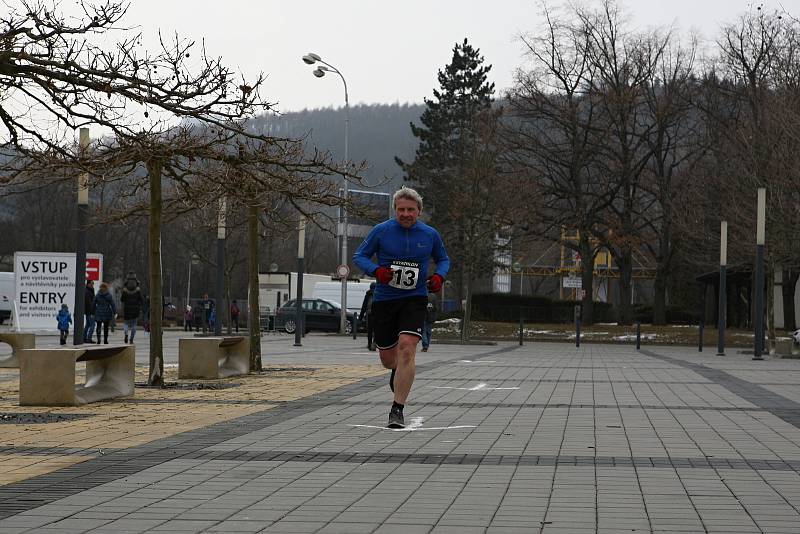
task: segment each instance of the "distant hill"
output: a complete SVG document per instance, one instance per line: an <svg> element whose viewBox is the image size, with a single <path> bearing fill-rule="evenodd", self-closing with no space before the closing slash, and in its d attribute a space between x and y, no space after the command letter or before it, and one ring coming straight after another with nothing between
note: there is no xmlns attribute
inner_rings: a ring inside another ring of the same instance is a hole
<svg viewBox="0 0 800 534"><path fill-rule="evenodd" d="M395 190L402 182L402 172L393 160L396 155L407 161L412 160L417 146L417 140L411 135L410 122L418 123L424 108L424 104L378 104L374 105L359 105L350 107L349 158L357 163L366 159L369 167L364 174L367 184L377 184L386 177L391 178L390 182L376 189L387 192ZM254 128L259 133L282 137L300 137L308 135L307 142L310 148L315 147L322 151L330 151L334 159L344 158L344 136L345 108L325 108L286 113L278 115L263 115L251 121Z"/></svg>

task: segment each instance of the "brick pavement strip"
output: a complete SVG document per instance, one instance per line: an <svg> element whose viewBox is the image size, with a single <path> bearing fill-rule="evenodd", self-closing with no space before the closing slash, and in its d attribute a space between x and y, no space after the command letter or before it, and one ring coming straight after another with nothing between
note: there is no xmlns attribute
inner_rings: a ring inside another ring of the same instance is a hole
<svg viewBox="0 0 800 534"><path fill-rule="evenodd" d="M0 381L0 414L31 413L36 414L77 415L81 418L48 424L3 424L0 439L0 486L47 473L115 451L129 448L183 432L207 426L265 410L277 404L320 393L369 377L386 373L379 365L363 366L323 366L306 370L286 370L216 381L205 381L206 384L231 383L240 385L226 389L137 389L134 398L74 407L18 407L18 381ZM177 368L167 367L164 378L168 382L205 382L201 381L177 381ZM137 367L137 381L145 382L147 373L145 367ZM26 454L27 447L36 449L37 455ZM77 454L65 454L58 448L71 450ZM19 373L15 370L2 369L5 374Z"/></svg>
<svg viewBox="0 0 800 534"><path fill-rule="evenodd" d="M244 411L218 423L206 413L198 417L198 426L148 441L131 441L97 458L56 439L0 451L0 460L27 451L27 458L76 457L85 462L0 488L0 534L7 532L144 532L468 532L594 532L797 532L800 521L800 438L797 403L776 389L800 384L800 362L769 360L755 366L745 357L714 358L677 348L660 347L637 353L628 346L533 344L486 347L435 346L421 365L407 416L424 418L417 431L381 431L389 396L382 370L374 365L361 374L346 366L316 370L317 381L295 375L285 395L260 396L249 378L237 388L205 391L148 391L128 405L182 409L187 417L170 421L176 427L204 407ZM305 344L321 343L306 359L286 359L286 366L299 365L325 353L340 359L359 357L341 337L310 338ZM75 421L31 424L43 432ZM106 415L105 424L116 433L120 428ZM88 441L104 439L89 433Z"/></svg>

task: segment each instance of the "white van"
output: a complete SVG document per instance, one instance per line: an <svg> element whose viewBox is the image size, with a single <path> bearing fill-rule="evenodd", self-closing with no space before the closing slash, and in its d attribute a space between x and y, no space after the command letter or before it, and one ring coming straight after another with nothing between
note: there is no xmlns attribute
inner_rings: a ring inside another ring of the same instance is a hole
<svg viewBox="0 0 800 534"><path fill-rule="evenodd" d="M371 280L362 282L348 281L347 286L347 310L356 313L360 313L365 294L369 289ZM341 298L341 282L315 282L313 293L313 298L320 298L340 304Z"/></svg>
<svg viewBox="0 0 800 534"><path fill-rule="evenodd" d="M15 281L14 272L0 272L0 324L3 324L5 320L10 318L11 314L13 300L15 292Z"/></svg>

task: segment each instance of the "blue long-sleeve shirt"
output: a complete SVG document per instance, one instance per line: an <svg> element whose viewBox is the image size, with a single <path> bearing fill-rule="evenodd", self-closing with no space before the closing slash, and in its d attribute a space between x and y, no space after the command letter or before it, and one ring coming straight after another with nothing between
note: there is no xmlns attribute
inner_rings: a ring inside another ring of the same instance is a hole
<svg viewBox="0 0 800 534"><path fill-rule="evenodd" d="M450 262L439 233L433 228L419 221L407 229L401 226L396 219L391 219L375 226L355 252L352 261L365 273L372 277L379 266L388 267L394 271L392 279L389 284L377 283L373 298L375 302L414 296L427 296L428 263L431 258L435 261L434 274L438 274L444 278L449 270ZM377 256L377 264L372 261L373 254Z"/></svg>

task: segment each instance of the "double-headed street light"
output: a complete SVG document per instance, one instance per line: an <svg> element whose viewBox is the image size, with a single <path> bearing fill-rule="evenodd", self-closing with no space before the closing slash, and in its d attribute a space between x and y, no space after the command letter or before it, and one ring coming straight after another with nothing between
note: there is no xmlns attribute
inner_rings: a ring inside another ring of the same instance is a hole
<svg viewBox="0 0 800 534"><path fill-rule="evenodd" d="M338 75L341 79L344 86L345 108L344 157L345 164L347 165L349 160L348 152L349 132L349 99L346 80L338 69L329 63L325 61L318 55L314 53L309 53L301 58L307 64L312 65L319 64L313 72L314 76L318 78L324 77L327 72L332 72ZM341 225L339 233L341 237L341 265L348 265L348 260L347 244L348 228L347 213L346 209L340 208L340 215ZM341 303L340 333L345 333L347 321L347 276L342 276ZM343 194L346 201L349 194L347 177L343 176Z"/></svg>

